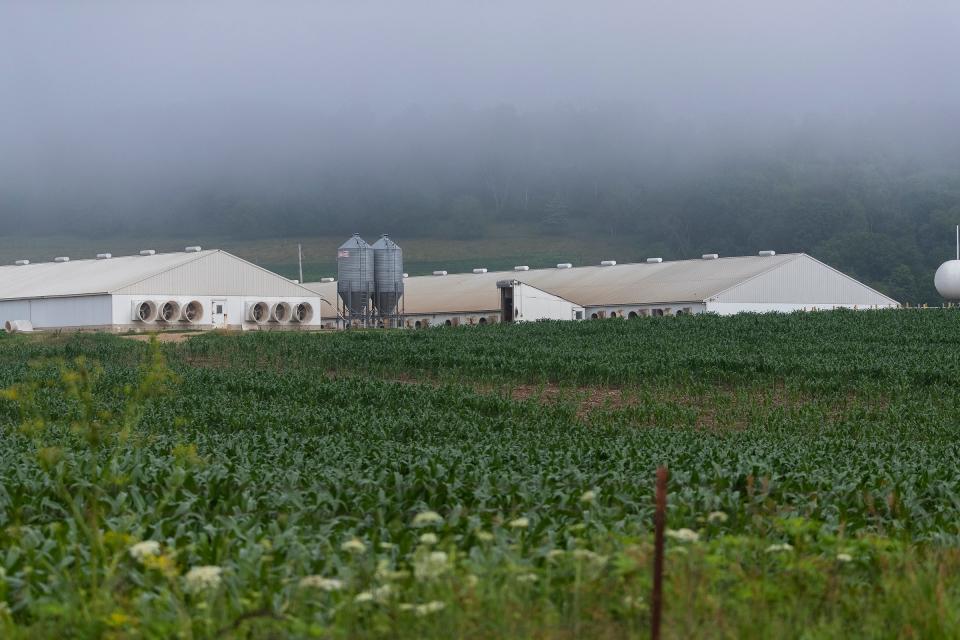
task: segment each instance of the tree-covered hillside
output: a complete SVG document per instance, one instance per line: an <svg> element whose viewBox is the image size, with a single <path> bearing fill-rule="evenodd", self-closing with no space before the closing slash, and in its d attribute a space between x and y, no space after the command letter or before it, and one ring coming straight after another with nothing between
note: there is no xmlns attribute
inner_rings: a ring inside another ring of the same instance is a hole
<svg viewBox="0 0 960 640"><path fill-rule="evenodd" d="M907 303L940 302L932 286L932 273L941 261L953 256L953 225L960 224L960 149L949 113L890 113L853 119L807 117L794 122L713 119L710 127L623 107L529 112L503 106L493 109L437 111L410 109L386 119L358 112L317 120L297 143L285 146L282 160L267 153L268 141L242 149L232 157L195 166L184 160L181 171L138 180L116 179L108 188L53 181L47 185L0 184L0 219L16 219L19 234L66 234L110 245L110 238L182 235L197 238L217 238L223 248L340 237L355 231L369 237L387 231L399 240L431 245L415 252L413 270L445 259L446 245L460 246L459 260L494 267L499 261L614 258L624 261L653 255L672 260L714 251L724 255L751 254L758 250L805 251ZM262 256L257 249L246 255L285 270L293 260ZM312 259L317 272L331 269L326 243ZM18 250L37 242L15 240ZM510 244L511 239L527 243L524 250Z"/></svg>

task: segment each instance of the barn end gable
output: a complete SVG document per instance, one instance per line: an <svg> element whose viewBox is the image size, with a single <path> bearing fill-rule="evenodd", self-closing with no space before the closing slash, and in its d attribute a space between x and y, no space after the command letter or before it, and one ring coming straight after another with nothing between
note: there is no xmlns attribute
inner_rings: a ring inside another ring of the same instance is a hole
<svg viewBox="0 0 960 640"><path fill-rule="evenodd" d="M806 254L799 254L795 259L778 265L774 268L716 294L709 300L722 303L771 303L820 305L899 306L897 301L817 260Z"/></svg>
<svg viewBox="0 0 960 640"><path fill-rule="evenodd" d="M172 295L235 295L272 297L279 296L300 298L317 296L314 292L284 277L255 265L224 251L217 250L190 261L186 262L113 290L109 293L118 294L147 295L160 293Z"/></svg>

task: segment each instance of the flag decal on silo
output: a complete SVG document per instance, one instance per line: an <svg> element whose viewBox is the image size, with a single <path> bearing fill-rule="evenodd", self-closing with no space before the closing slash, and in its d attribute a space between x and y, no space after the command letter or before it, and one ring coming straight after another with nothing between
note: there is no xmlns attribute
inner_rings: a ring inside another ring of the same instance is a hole
<svg viewBox="0 0 960 640"><path fill-rule="evenodd" d="M350 251L348 250L338 250L337 258L349 258L350 256Z"/></svg>

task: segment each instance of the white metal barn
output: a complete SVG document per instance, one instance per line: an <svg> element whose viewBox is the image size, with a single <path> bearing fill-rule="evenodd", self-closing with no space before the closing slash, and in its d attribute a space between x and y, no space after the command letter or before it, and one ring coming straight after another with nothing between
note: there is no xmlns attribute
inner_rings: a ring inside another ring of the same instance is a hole
<svg viewBox="0 0 960 640"><path fill-rule="evenodd" d="M702 313L733 314L741 312L786 312L804 310L896 308L901 305L897 301L803 253L778 255L771 251L763 251L759 255L722 258L710 253L699 259L670 261L653 258L641 263L624 264L608 261L596 266L573 267L567 263L545 269L516 268L512 271L490 272L480 269L475 273L411 277L404 280L405 325L413 327L441 324L479 324L520 319L515 310L511 319L497 282L511 279L585 309L585 319ZM305 284L332 301L336 293L336 283L325 282ZM559 312L556 319L567 319L565 309Z"/></svg>
<svg viewBox="0 0 960 640"><path fill-rule="evenodd" d="M58 257L54 262L33 264L23 261L0 268L0 319L8 330L20 328L51 329L147 330L231 328L235 329L270 328L282 329L317 328L321 326L321 296L292 281L221 250L202 250L198 247L191 247L182 252L162 253L146 250L137 255L117 257L102 253L95 259L73 260Z"/></svg>

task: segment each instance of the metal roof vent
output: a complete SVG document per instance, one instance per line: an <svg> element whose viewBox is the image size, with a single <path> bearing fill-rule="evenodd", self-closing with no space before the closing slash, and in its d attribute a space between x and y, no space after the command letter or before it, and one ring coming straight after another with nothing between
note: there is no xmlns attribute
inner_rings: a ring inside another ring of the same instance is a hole
<svg viewBox="0 0 960 640"><path fill-rule="evenodd" d="M156 254L156 250L151 249L140 250L139 255L144 256L151 256Z"/></svg>
<svg viewBox="0 0 960 640"><path fill-rule="evenodd" d="M604 260L599 264L602 266L616 266L617 262L616 260Z"/></svg>
<svg viewBox="0 0 960 640"><path fill-rule="evenodd" d="M771 257L776 255L776 251L770 250L762 250L757 254L760 256L767 257Z"/></svg>
<svg viewBox="0 0 960 640"><path fill-rule="evenodd" d="M560 263L556 265L557 270L558 269L567 269L572 268L572 264L570 263Z"/></svg>
<svg viewBox="0 0 960 640"><path fill-rule="evenodd" d="M660 257L655 257L653 258L647 258L646 261L648 263L662 263L663 259Z"/></svg>
<svg viewBox="0 0 960 640"><path fill-rule="evenodd" d="M100 254L96 254L96 259L101 260L113 258L111 253L98 253Z"/></svg>
<svg viewBox="0 0 960 640"><path fill-rule="evenodd" d="M709 254L704 254L702 255L702 259L707 260L713 260L718 259L719 255L715 253L711 253Z"/></svg>
<svg viewBox="0 0 960 640"><path fill-rule="evenodd" d="M476 268L472 270L474 274L484 274L488 272L487 268Z"/></svg>
<svg viewBox="0 0 960 640"><path fill-rule="evenodd" d="M30 264L30 261L25 259L20 259L22 260L17 260L13 263L17 266L25 266Z"/></svg>
<svg viewBox="0 0 960 640"><path fill-rule="evenodd" d="M297 279L291 279L290 281L295 284L300 284L299 280Z"/></svg>
<svg viewBox="0 0 960 640"><path fill-rule="evenodd" d="M433 271L433 275L436 276L445 276L449 273L445 270L436 270L438 271Z"/></svg>
<svg viewBox="0 0 960 640"><path fill-rule="evenodd" d="M69 262L70 258L66 256L60 256L54 258L54 262L61 263Z"/></svg>
<svg viewBox="0 0 960 640"><path fill-rule="evenodd" d="M516 266L512 269L515 271L529 271L530 267L525 265L519 265L521 266Z"/></svg>
<svg viewBox="0 0 960 640"><path fill-rule="evenodd" d="M335 278L333 277L324 277L326 278L321 278L320 281L322 283L330 283L335 282Z"/></svg>
<svg viewBox="0 0 960 640"><path fill-rule="evenodd" d="M189 247L185 247L184 251L190 253L195 252L199 252L203 249L202 248L201 246L187 246Z"/></svg>

